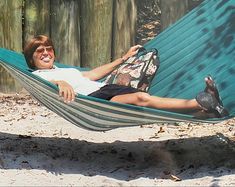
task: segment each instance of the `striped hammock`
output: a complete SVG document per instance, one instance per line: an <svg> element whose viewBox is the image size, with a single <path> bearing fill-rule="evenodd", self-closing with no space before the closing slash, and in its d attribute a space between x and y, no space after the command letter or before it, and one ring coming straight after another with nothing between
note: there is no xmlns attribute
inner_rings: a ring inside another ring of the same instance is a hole
<svg viewBox="0 0 235 187"><path fill-rule="evenodd" d="M77 95L74 102L67 104L60 100L58 94L58 89L55 85L36 76L29 71L23 55L19 53L6 49L0 47L0 64L16 79L28 90L30 94L48 108L77 126L92 130L100 131L109 130L114 128L156 123L173 123L185 121L192 122L216 123L231 118L235 116L235 47L235 0L206 0L196 8L145 45L145 48L149 49L153 47L158 49L161 63L160 68L156 76L153 80L149 92L150 94L165 97L185 98L188 99L195 98L196 94L205 88L204 78L209 74L215 79L223 102L225 106L231 114L225 118L197 119L191 115L150 108L112 102L87 96ZM68 67L70 66L57 63L57 67Z"/></svg>

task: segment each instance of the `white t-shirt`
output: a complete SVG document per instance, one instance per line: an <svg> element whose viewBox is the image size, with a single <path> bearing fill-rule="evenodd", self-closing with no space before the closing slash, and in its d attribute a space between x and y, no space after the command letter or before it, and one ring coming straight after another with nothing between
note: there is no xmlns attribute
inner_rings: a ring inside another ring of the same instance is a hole
<svg viewBox="0 0 235 187"><path fill-rule="evenodd" d="M34 74L41 77L42 78L49 81L65 81L72 86L76 94L77 93L85 95L88 95L93 92L98 90L106 84L104 83L99 82L95 81L92 81L89 79L83 76L81 72L78 70L74 68L59 68L55 67L54 69L41 70L37 70L32 73Z"/></svg>

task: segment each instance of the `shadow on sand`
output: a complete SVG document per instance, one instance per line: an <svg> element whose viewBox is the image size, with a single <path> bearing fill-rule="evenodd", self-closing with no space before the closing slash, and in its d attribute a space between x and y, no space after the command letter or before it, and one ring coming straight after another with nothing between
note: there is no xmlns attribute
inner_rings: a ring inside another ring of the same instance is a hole
<svg viewBox="0 0 235 187"><path fill-rule="evenodd" d="M235 147L234 142L225 137L221 134L211 136L182 139L175 139L163 141L148 141L128 142L116 141L112 143L96 143L88 142L83 140L66 138L44 137L33 137L4 133L0 133L0 164L3 169L39 169L48 171L57 175L61 173L66 173L81 174L87 176L93 176L98 175L105 176L121 180L131 180L141 177L156 178L160 178L162 173L171 172L183 178L191 178L184 174L188 171L196 173L202 167L209 171L223 166L229 170L235 168ZM224 173L215 173L211 175L221 176Z"/></svg>

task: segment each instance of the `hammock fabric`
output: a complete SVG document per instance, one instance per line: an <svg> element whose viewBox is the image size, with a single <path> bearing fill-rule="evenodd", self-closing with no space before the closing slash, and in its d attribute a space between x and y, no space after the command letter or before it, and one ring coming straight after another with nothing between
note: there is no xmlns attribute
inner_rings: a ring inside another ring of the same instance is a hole
<svg viewBox="0 0 235 187"><path fill-rule="evenodd" d="M12 76L21 82L24 87L38 100L48 108L77 126L92 130L108 130L113 128L155 123L172 123L184 121L216 123L231 118L235 116L235 96L234 98L235 89L235 0L207 0L200 5L145 45L145 49L158 48L161 62L160 68L150 87L149 94L165 97L185 98L190 99L195 97L197 93L205 88L204 77L210 74L214 79L217 84L223 103L230 113L229 117L223 118L216 118L203 120L197 119L190 115L149 108L117 103L82 95L78 95L73 103L66 104L58 97L58 90L56 86L34 75L29 71L23 55L7 49L0 48L0 64L11 73ZM69 67L69 66L61 64L55 64L60 67Z"/></svg>

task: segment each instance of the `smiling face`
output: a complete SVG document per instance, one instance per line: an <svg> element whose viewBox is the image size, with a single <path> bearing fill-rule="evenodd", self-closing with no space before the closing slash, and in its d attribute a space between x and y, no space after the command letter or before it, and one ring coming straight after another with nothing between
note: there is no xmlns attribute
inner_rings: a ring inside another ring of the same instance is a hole
<svg viewBox="0 0 235 187"><path fill-rule="evenodd" d="M33 54L32 61L33 59L34 64L37 69L51 69L53 67L54 59L55 61L55 56L54 51L52 46L46 46L40 45L35 51Z"/></svg>
<svg viewBox="0 0 235 187"><path fill-rule="evenodd" d="M23 52L27 63L30 68L33 69L49 69L53 67L53 65L55 58L55 52L53 44L50 38L46 36L42 35L38 35L31 39L26 45Z"/></svg>

